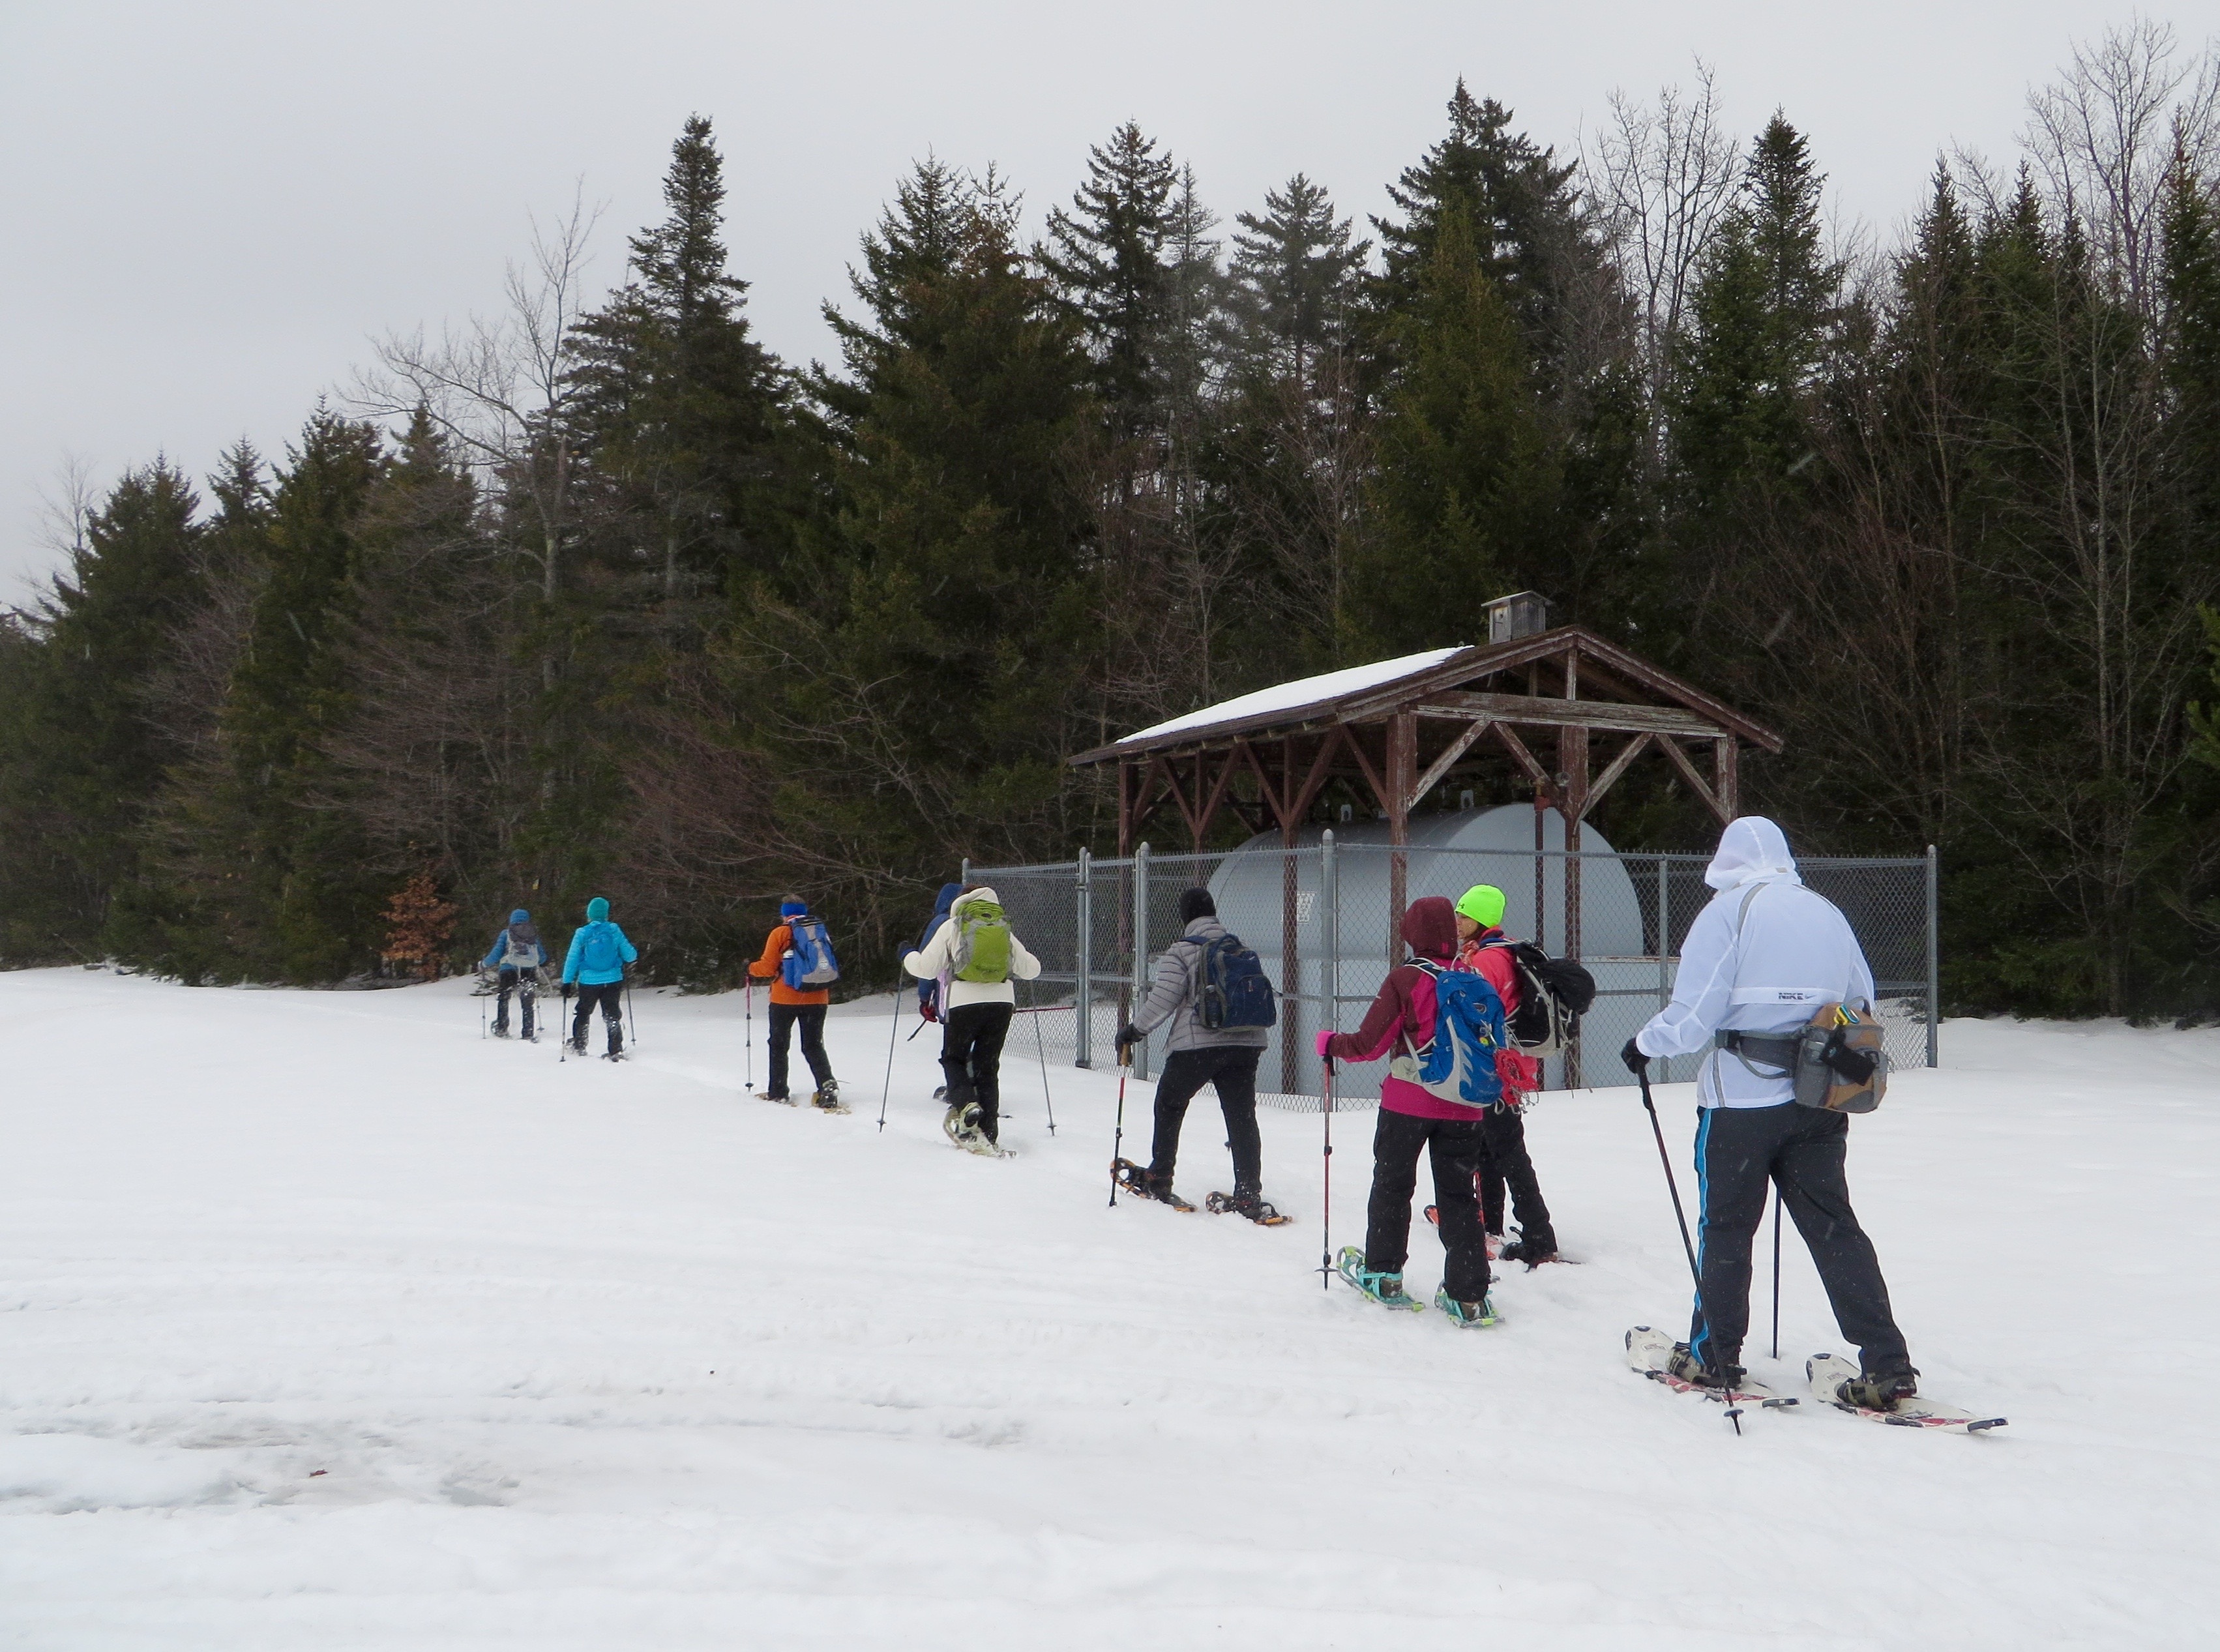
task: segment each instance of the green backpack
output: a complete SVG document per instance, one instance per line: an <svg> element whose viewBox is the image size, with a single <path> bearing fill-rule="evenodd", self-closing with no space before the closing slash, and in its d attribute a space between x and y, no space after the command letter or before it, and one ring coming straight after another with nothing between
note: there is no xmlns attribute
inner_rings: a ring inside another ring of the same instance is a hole
<svg viewBox="0 0 2220 1652"><path fill-rule="evenodd" d="M972 902L963 907L951 965L953 978L974 983L1000 983L1009 980L1012 940L1010 929L1001 906L987 902Z"/></svg>

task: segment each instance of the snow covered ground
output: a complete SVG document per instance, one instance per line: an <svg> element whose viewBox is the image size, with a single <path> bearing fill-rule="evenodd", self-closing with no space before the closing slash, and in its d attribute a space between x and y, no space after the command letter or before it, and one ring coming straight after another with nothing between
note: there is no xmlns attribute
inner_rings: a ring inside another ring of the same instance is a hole
<svg viewBox="0 0 2220 1652"><path fill-rule="evenodd" d="M836 1012L830 1044L855 1114L779 1109L742 1096L740 1000L641 994L638 1062L557 1063L555 1048L484 1041L464 983L372 994L202 990L76 970L0 974L0 1644L47 1648L1082 1648L1132 1646L1893 1649L2211 1646L2220 1595L2220 1424L2209 1394L2220 1322L2220 1033L1952 1022L1942 1072L1902 1075L1883 1111L1854 1125L1851 1176L1930 1393L2011 1418L2001 1434L1970 1438L1885 1430L1810 1406L1729 1428L1718 1407L1637 1380L1619 1353L1629 1323L1678 1324L1688 1284L1645 1119L1629 1089L1549 1097L1529 1130L1573 1266L1504 1279L1500 1329L1473 1333L1320 1288L1319 1119L1266 1115L1267 1192L1298 1219L1280 1230L1104 1198L1115 1080L1054 1069L1055 1138L1021 1020L1006 1071L1012 1161L961 1155L939 1135L931 1034L897 1047L887 1129L875 1122L889 1044L888 1000ZM1778 1384L1839 1340L1792 1233ZM1372 1115L1341 1119L1332 1237L1357 1238ZM1189 1116L1182 1189L1198 1197L1228 1175L1208 1100ZM1685 1175L1691 1103L1680 1086L1661 1098ZM1421 1227L1412 1281L1431 1297L1440 1251ZM1144 1152L1148 1094L1136 1085L1126 1117Z"/></svg>

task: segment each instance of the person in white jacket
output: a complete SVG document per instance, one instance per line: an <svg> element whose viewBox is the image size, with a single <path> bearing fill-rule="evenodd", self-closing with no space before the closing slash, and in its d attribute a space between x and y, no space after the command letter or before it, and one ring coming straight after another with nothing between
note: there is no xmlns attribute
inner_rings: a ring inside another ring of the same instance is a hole
<svg viewBox="0 0 2220 1652"><path fill-rule="evenodd" d="M950 1131L954 1138L976 1134L990 1145L999 1143L999 1059L1015 1008L1013 979L1032 980L1041 974L1041 964L1009 929L993 888L969 886L952 901L948 917L923 947L903 957L903 969L919 980L940 979L944 1040L941 1062L947 1082Z"/></svg>
<svg viewBox="0 0 2220 1652"><path fill-rule="evenodd" d="M1684 942L1672 1001L1627 1042L1622 1058L1638 1076L1650 1058L1708 1051L1699 1069L1695 1156L1700 1207L1699 1290L1688 1343L1674 1350L1674 1374L1712 1387L1739 1382L1755 1236L1773 1182L1810 1250L1843 1334L1861 1350L1855 1401L1885 1410L1916 1392L1916 1379L1873 1247L1849 1205L1845 1169L1848 1115L1794 1103L1792 1038L1828 1002L1870 1006L1875 991L1871 969L1845 917L1830 901L1804 887L1783 832L1770 819L1742 816L1727 825L1705 882L1718 893L1692 924Z"/></svg>

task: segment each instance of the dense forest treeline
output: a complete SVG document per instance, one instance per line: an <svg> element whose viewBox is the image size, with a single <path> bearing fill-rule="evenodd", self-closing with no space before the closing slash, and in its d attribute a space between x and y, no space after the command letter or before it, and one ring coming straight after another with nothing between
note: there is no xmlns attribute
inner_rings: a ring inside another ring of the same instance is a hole
<svg viewBox="0 0 2220 1652"><path fill-rule="evenodd" d="M2007 169L1946 157L1898 246L1830 234L1820 158L1783 113L1744 142L1720 130L1708 81L1628 102L1570 159L1458 84L1441 135L1390 187L1391 211L1360 228L1301 173L1225 223L1175 153L1129 122L1090 153L1084 184L1032 233L1002 178L927 159L899 180L827 313L840 359L797 369L757 341L724 240L721 160L708 121L690 119L673 147L664 221L633 237L621 289L584 292L585 213L540 234L498 317L443 336L392 336L344 397L318 404L282 458L240 444L203 484L157 460L88 503L52 589L0 629L0 960L116 959L194 981L334 981L366 970L452 902L458 961L517 903L554 922L607 892L663 980L731 979L789 885L835 914L864 975L956 861L1062 857L1114 835L1105 785L1062 759L1137 726L1287 676L1482 635L1481 603L1520 587L1771 722L1788 748L1746 769L1745 795L1815 851L1943 853L1947 995L1961 1008L2210 1014L2220 984L2220 66L2142 23L2086 47L2032 103L2025 155ZM1701 847L1706 819L1662 768L1616 793L1601 824L1622 847Z"/></svg>

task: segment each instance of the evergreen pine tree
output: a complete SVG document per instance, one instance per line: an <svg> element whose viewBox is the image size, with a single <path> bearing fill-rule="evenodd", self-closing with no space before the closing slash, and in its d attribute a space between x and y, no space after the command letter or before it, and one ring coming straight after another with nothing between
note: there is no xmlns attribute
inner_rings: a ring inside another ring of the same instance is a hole
<svg viewBox="0 0 2220 1652"><path fill-rule="evenodd" d="M1236 348L1269 377L1289 384L1299 399L1311 395L1320 353L1344 346L1358 296L1358 281L1371 243L1351 240L1351 220L1336 218L1326 190L1298 172L1280 189L1268 192L1263 215L1241 214L1233 240L1234 322L1238 330Z"/></svg>
<svg viewBox="0 0 2220 1652"><path fill-rule="evenodd" d="M1094 383L1119 439L1151 427L1158 415L1163 388L1157 345L1173 286L1165 250L1171 237L1179 169L1132 121L1115 130L1107 143L1090 148L1086 179L1074 194L1072 212L1053 209L1048 218L1048 242L1038 253L1076 319L1096 362Z"/></svg>
<svg viewBox="0 0 2220 1652"><path fill-rule="evenodd" d="M165 753L156 728L161 710L153 691L167 640L197 600L196 497L184 477L159 461L125 475L87 521L84 543L34 613L7 735L13 748L0 768L0 812L18 852L43 862L35 892L22 891L0 919L0 951L14 957L97 957L111 894L136 874L139 826L161 788Z"/></svg>
<svg viewBox="0 0 2220 1652"><path fill-rule="evenodd" d="M675 142L663 190L669 216L630 240L630 281L575 330L574 417L584 460L602 486L611 554L647 563L648 583L639 600L660 609L667 633L685 629L691 599L714 584L734 557L762 556L781 412L781 381L773 361L753 340L744 311L747 284L728 273L723 235L723 165L707 117L695 115Z"/></svg>

